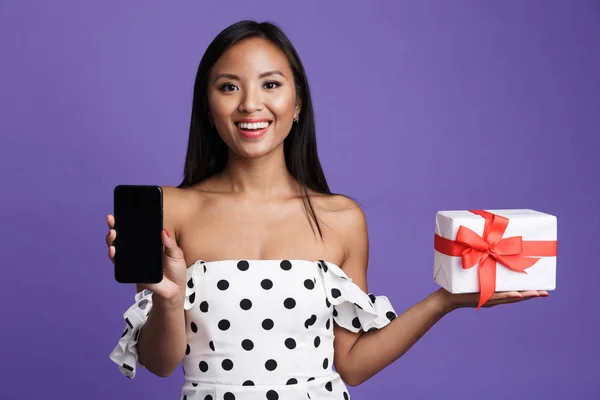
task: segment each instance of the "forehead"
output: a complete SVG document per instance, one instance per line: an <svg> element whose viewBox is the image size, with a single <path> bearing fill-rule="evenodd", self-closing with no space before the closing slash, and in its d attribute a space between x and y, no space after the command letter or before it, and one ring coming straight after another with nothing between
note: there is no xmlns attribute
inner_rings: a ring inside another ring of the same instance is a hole
<svg viewBox="0 0 600 400"><path fill-rule="evenodd" d="M242 76L240 77L252 78L263 72L278 69L287 77L291 76L288 60L285 54L274 44L262 38L249 38L241 41L230 48L221 56L214 66L212 72L213 77L218 73L230 73Z"/></svg>

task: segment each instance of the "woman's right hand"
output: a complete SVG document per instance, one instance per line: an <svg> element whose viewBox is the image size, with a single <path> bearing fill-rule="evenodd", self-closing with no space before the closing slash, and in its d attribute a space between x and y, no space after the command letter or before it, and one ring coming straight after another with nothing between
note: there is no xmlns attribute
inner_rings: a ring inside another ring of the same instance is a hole
<svg viewBox="0 0 600 400"><path fill-rule="evenodd" d="M187 266L182 251L177 245L175 240L169 236L168 232L166 229L161 232L161 238L163 246L163 279L158 283L152 284L138 283L137 286L140 290L147 289L151 290L154 295L167 302L176 302L183 301L185 294L185 287L187 275ZM106 243L109 249L108 252L109 259L114 263L114 259L116 252L114 244L116 237L115 222L114 215L110 214L107 217L107 223L109 228L109 232L106 237Z"/></svg>

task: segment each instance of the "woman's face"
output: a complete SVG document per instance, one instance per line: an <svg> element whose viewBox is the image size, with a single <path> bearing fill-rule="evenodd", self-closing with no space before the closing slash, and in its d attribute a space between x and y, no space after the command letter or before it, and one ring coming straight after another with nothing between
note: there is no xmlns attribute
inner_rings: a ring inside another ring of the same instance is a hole
<svg viewBox="0 0 600 400"><path fill-rule="evenodd" d="M209 80L208 91L209 115L220 136L233 152L243 157L257 157L268 153L279 147L289 133L294 119L300 112L300 106L297 102L293 76L286 56L280 49L268 41L261 38L249 38L238 43L225 52L213 67Z"/></svg>

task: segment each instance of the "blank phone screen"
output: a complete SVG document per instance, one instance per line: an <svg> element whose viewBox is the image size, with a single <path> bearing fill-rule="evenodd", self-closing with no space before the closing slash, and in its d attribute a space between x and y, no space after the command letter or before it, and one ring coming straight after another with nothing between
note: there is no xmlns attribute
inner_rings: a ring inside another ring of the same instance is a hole
<svg viewBox="0 0 600 400"><path fill-rule="evenodd" d="M115 256L115 279L122 283L156 283L161 281L163 276L162 263L162 248L161 233L163 226L162 189L156 186L120 185L115 188L114 195L114 205L115 227L117 234L115 244L116 251Z"/></svg>

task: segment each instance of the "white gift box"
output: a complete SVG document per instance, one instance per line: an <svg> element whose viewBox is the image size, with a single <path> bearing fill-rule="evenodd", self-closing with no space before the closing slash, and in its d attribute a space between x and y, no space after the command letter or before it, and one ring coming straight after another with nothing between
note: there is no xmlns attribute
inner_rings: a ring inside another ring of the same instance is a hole
<svg viewBox="0 0 600 400"><path fill-rule="evenodd" d="M506 224L501 238L521 237L524 253L510 257L539 258L537 262L520 272L514 271L494 257L494 251L503 246L491 247L491 251L483 251L487 257L492 258L495 264L496 272L494 291L554 290L556 286L556 264L557 218L552 215L529 209L509 209L505 210L486 210L482 212L488 216L487 224L491 225L490 215L501 225L502 219ZM483 240L486 217L476 214L482 210L460 210L456 211L439 211L436 215L434 254L434 281L451 293L480 293L479 262L467 269L463 268L463 259L460 248L471 249L472 247L461 242L457 243L457 236L461 228L461 240L466 232L473 236L473 232L478 236L477 240ZM454 252L446 250L453 246ZM508 240L519 242L518 238ZM508 244L506 240L503 244Z"/></svg>

